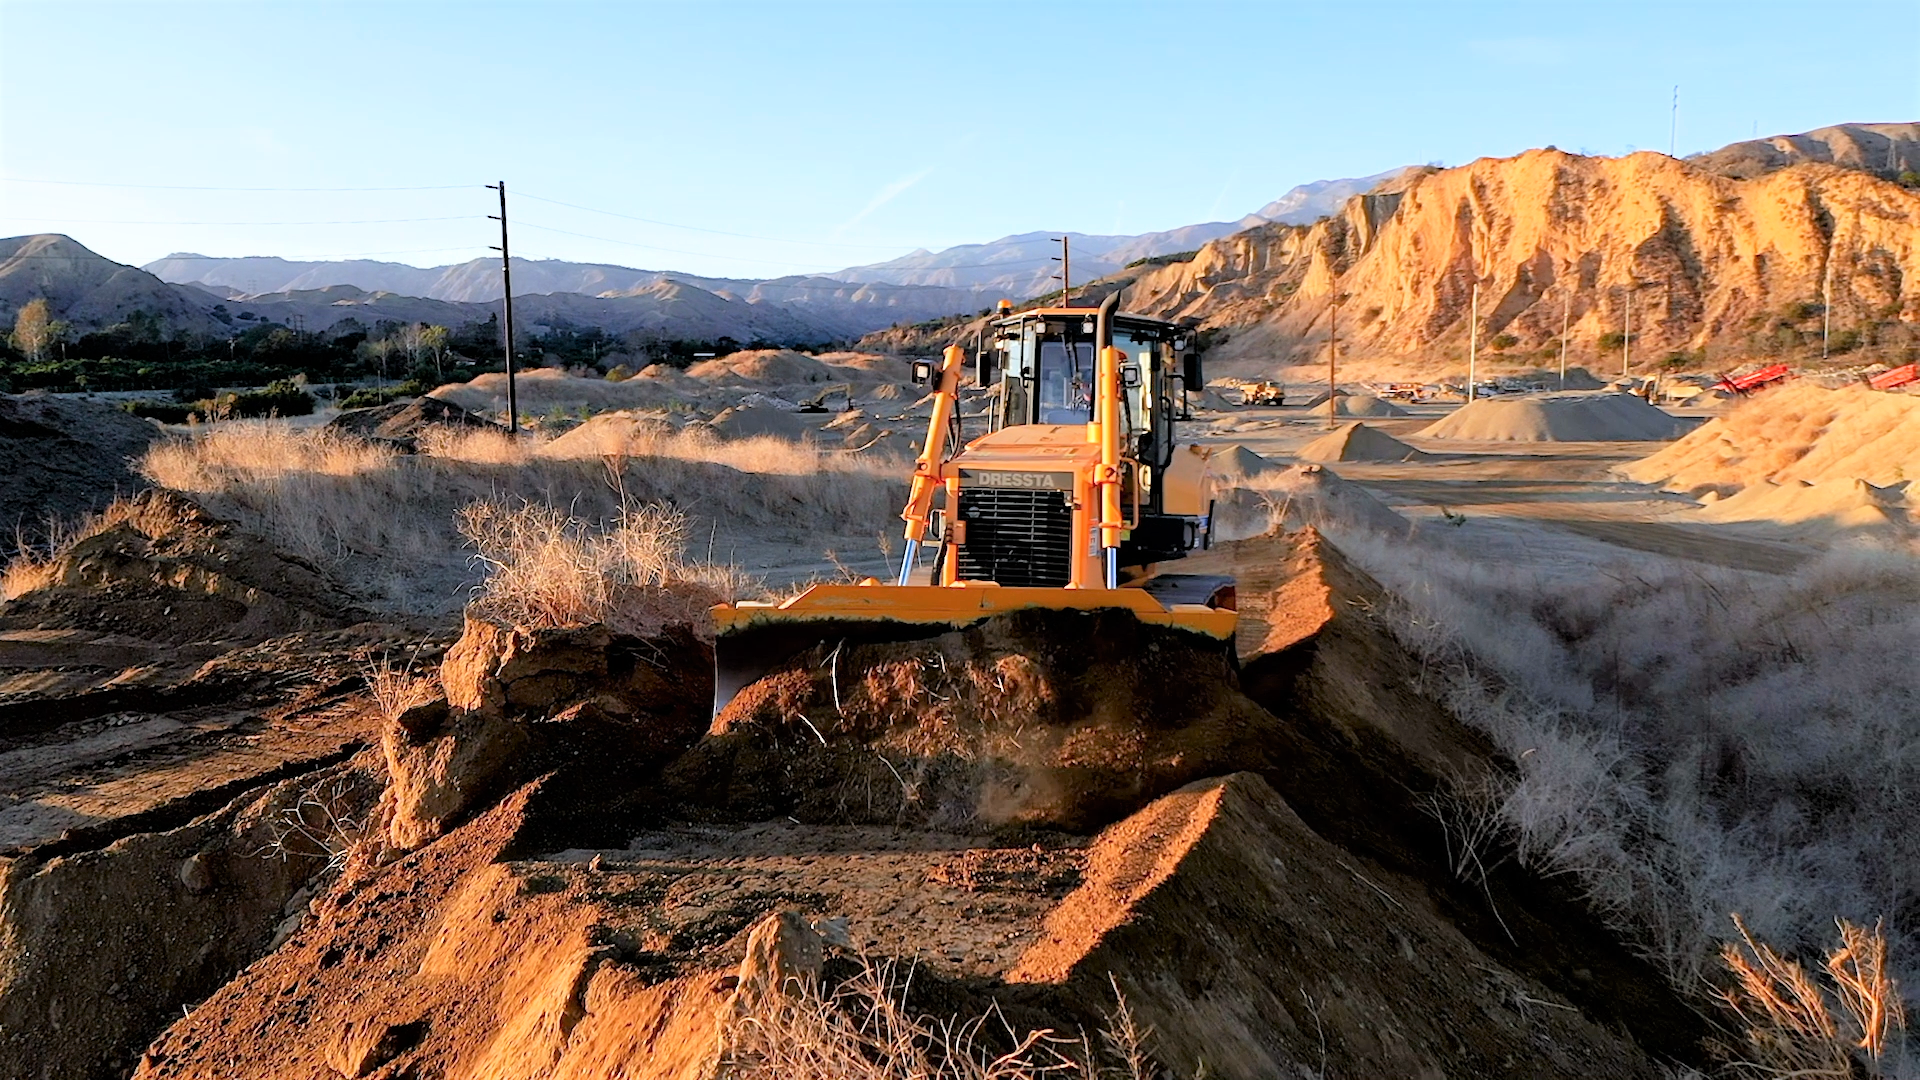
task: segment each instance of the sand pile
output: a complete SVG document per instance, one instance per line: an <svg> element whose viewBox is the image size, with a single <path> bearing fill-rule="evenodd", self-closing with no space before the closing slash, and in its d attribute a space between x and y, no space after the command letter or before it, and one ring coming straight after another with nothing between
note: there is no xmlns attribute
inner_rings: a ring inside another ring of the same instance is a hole
<svg viewBox="0 0 1920 1080"><path fill-rule="evenodd" d="M1908 521L1908 479L1920 476L1920 398L1855 387L1828 389L1803 382L1747 398L1668 448L1618 470L1625 477L1694 496L1709 504L1694 516L1701 521L1769 523L1806 536L1832 530L1877 532L1905 528Z"/></svg>
<svg viewBox="0 0 1920 1080"><path fill-rule="evenodd" d="M583 409L593 412L627 409L659 408L684 400L705 388L678 388L666 380L637 377L617 382L574 375L560 369L540 368L517 373L515 381L518 407L524 421L556 411L571 413ZM507 408L507 383L505 373L482 374L465 383L443 385L430 392L429 396L483 416L502 416Z"/></svg>
<svg viewBox="0 0 1920 1080"><path fill-rule="evenodd" d="M116 494L129 494L148 485L133 469L132 464L162 432L155 424L100 403L36 394L0 395L0 533L12 541L18 533L30 541L36 540L50 518L65 519L104 507Z"/></svg>
<svg viewBox="0 0 1920 1080"><path fill-rule="evenodd" d="M1324 417L1329 415L1359 417L1402 417L1410 415L1407 411L1388 401L1369 395L1343 394L1332 399L1331 406L1324 398L1309 409L1312 415Z"/></svg>
<svg viewBox="0 0 1920 1080"><path fill-rule="evenodd" d="M1706 505L1692 516L1695 521L1770 524L1797 534L1817 535L1829 531L1900 533L1907 524L1906 483L1880 488L1861 480L1834 479L1818 483L1760 481L1727 498L1706 498Z"/></svg>
<svg viewBox="0 0 1920 1080"><path fill-rule="evenodd" d="M1240 444L1233 444L1215 450L1207 460L1208 472L1217 478L1236 483L1286 468L1284 463L1268 459Z"/></svg>
<svg viewBox="0 0 1920 1080"><path fill-rule="evenodd" d="M1425 460L1428 455L1385 433L1356 421L1317 439L1302 448L1296 455L1300 460L1315 462L1401 462Z"/></svg>
<svg viewBox="0 0 1920 1080"><path fill-rule="evenodd" d="M762 387L838 381L839 375L834 368L813 357L789 350L754 350L738 352L692 365L686 370L689 377L714 385L744 384Z"/></svg>
<svg viewBox="0 0 1920 1080"><path fill-rule="evenodd" d="M1410 523L1366 490L1318 464L1290 465L1262 457L1243 446L1235 445L1216 451L1207 465L1217 484L1213 513L1214 541L1227 542L1260 535L1274 528L1295 529L1306 527L1337 531L1364 531L1405 536Z"/></svg>
<svg viewBox="0 0 1920 1080"><path fill-rule="evenodd" d="M1418 433L1426 437L1467 441L1520 442L1656 441L1678 438L1686 430L1687 422L1674 418L1637 397L1628 394L1572 391L1514 397L1479 398Z"/></svg>
<svg viewBox="0 0 1920 1080"><path fill-rule="evenodd" d="M1747 398L1664 450L1619 470L1629 478L1676 491L1698 493L1711 489L1725 496L1759 481L1820 483L1860 479L1884 488L1920 476L1920 398L1853 387L1827 390L1804 381Z"/></svg>

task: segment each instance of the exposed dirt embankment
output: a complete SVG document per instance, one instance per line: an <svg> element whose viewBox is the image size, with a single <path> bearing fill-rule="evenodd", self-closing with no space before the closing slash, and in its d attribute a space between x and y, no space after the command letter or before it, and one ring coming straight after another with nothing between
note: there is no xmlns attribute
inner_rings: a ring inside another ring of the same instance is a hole
<svg viewBox="0 0 1920 1080"><path fill-rule="evenodd" d="M378 735L377 711L364 692L369 656L398 646L382 626L341 628L350 609L312 568L278 554L177 497L151 494L115 506L54 561L20 569L8 579L12 598L0 606L0 1056L14 1076L123 1077L158 1030L291 933L339 857L366 832L387 777L377 753L365 752Z"/></svg>
<svg viewBox="0 0 1920 1080"><path fill-rule="evenodd" d="M572 1076L691 1077L760 1067L742 1022L776 1023L772 999L853 984L861 957L912 963L909 1009L970 1017L997 1004L1015 1029L1098 1030L1118 989L1155 1031L1152 1052L1179 1075L1255 1077L1296 1074L1655 1076L1654 1056L1698 1060L1697 1029L1685 1007L1577 904L1514 868L1460 877L1423 799L1501 761L1422 692L1421 670L1381 622L1385 596L1312 532L1226 544L1207 559L1240 574L1245 615L1239 678L1218 647L1100 613L1025 613L933 640L811 653L745 691L717 721L707 722L706 656L689 637L623 638L598 628L529 632L473 622L438 674L390 715L381 734L390 778L382 843L364 844L291 939L180 1020L149 1049L141 1077Z"/></svg>
<svg viewBox="0 0 1920 1080"><path fill-rule="evenodd" d="M10 541L19 533L35 543L43 540L50 520L60 520L103 508L115 494L129 494L148 486L134 471L131 463L162 433L156 425L105 404L37 394L0 395L0 526Z"/></svg>

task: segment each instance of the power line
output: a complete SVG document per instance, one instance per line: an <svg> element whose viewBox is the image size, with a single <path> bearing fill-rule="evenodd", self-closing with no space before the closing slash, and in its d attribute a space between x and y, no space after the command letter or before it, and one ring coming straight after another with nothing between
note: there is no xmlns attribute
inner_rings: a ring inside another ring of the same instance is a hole
<svg viewBox="0 0 1920 1080"><path fill-rule="evenodd" d="M69 224L99 224L161 226L319 226L461 221L473 220L477 215L457 215L451 216L375 219L354 219L299 221L163 221L107 219L83 219L36 217L16 217L9 220L25 222L61 222Z"/></svg>
<svg viewBox="0 0 1920 1080"><path fill-rule="evenodd" d="M161 190L235 192L375 192L460 190L485 186L468 184L450 185L372 187L238 187L187 185L134 184L11 177L0 177L0 182L11 183L141 190Z"/></svg>
<svg viewBox="0 0 1920 1080"><path fill-rule="evenodd" d="M622 219L689 231L770 242L856 250L883 250L897 248L894 244L879 245L847 244L773 237L755 234L748 234L688 225L611 211L536 195L521 193L518 197Z"/></svg>

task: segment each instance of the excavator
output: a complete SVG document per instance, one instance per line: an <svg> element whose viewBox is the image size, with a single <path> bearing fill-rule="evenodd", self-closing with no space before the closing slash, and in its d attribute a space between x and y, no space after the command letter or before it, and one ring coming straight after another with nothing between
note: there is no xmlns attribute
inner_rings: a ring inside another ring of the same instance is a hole
<svg viewBox="0 0 1920 1080"><path fill-rule="evenodd" d="M963 441L960 394L968 350L949 344L939 362L915 361L914 381L932 384L932 412L903 513L905 547L897 581L816 585L780 604L748 601L715 606L715 716L741 689L817 645L910 640L934 636L1019 609L1127 609L1144 623L1165 625L1213 639L1231 652L1237 617L1232 578L1162 572L1161 567L1211 543L1212 501L1206 449L1178 440L1175 422L1190 417L1185 396L1203 387L1196 332L1187 325L1117 311L1117 292L1096 307L1042 307L1015 313L1005 300L975 338L973 382L987 402L984 433Z"/></svg>

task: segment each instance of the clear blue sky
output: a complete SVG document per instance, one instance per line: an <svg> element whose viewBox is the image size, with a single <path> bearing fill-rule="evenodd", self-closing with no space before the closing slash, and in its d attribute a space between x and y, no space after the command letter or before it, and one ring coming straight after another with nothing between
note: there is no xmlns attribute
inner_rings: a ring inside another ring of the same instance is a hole
<svg viewBox="0 0 1920 1080"><path fill-rule="evenodd" d="M487 254L492 179L508 180L518 254L755 277L828 269L1034 229L1133 233L1243 215L1301 182L1424 162L1456 163L1548 144L1602 155L1668 147L1671 90L1680 84L1679 152L1847 121L1920 120L1920 0L1423 4L806 2L760 3L108 3L0 1L0 236L60 230L118 261L143 262L175 250L322 258L356 253L427 266ZM19 179L218 188L358 188L464 185L435 191L206 191L19 183ZM532 195L674 224L669 227L534 201Z"/></svg>

